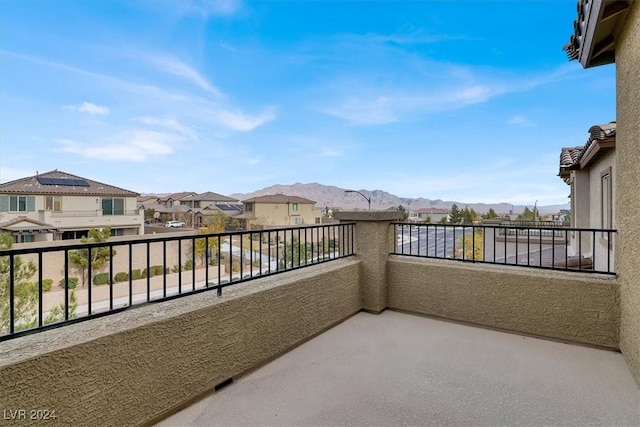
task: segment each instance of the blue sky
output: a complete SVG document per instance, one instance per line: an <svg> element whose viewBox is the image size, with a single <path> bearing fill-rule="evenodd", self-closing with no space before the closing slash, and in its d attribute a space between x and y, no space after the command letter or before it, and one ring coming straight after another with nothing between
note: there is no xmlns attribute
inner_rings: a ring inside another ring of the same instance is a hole
<svg viewBox="0 0 640 427"><path fill-rule="evenodd" d="M463 201L553 204L567 203L568 187L557 176L560 147L584 145L589 126L615 120L615 70L613 65L583 70L577 62L568 63L562 48L571 34L576 12L576 0L496 1L320 1L162 0L90 1L0 0L0 182L57 169L140 192L214 191L225 194L253 191L270 185L316 182L348 188L389 191L400 196Z"/></svg>

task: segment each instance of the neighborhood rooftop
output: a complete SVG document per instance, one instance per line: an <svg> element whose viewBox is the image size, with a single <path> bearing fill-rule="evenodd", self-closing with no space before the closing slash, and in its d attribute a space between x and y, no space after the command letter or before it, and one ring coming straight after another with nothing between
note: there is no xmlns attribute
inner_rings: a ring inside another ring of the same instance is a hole
<svg viewBox="0 0 640 427"><path fill-rule="evenodd" d="M31 176L0 184L0 192L7 194L41 194L64 195L90 195L103 196L101 195L136 197L138 193L61 171L57 170Z"/></svg>
<svg viewBox="0 0 640 427"><path fill-rule="evenodd" d="M281 194L275 194L273 195L267 195L255 197L248 199L244 200L243 203L292 203L309 204L313 204L317 202L302 197L296 196L292 196Z"/></svg>

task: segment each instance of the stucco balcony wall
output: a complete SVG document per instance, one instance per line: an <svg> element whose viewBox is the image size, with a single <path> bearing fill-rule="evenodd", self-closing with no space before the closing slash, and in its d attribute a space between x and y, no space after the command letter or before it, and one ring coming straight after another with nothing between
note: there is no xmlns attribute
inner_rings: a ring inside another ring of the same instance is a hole
<svg viewBox="0 0 640 427"><path fill-rule="evenodd" d="M617 349L619 345L619 314L618 299L619 285L614 277L491 265L477 265L440 260L419 259L391 256L388 264L388 304L389 308L471 323L544 337Z"/></svg>
<svg viewBox="0 0 640 427"><path fill-rule="evenodd" d="M359 262L352 258L332 262L260 279L225 289L223 298L218 298L215 292L207 292L157 304L151 304L102 318L22 337L2 343L0 350L0 407L13 410L46 409L55 410L57 418L52 425L65 426L93 425L108 426L133 426L145 424L188 403L193 399L213 389L216 385L270 360L361 310ZM20 426L39 425L37 420L15 420Z"/></svg>

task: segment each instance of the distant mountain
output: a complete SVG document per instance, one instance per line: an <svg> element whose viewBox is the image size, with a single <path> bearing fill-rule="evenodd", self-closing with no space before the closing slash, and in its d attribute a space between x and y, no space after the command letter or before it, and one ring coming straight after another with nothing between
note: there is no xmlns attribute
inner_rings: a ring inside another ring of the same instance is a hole
<svg viewBox="0 0 640 427"><path fill-rule="evenodd" d="M324 185L317 183L296 183L291 185L274 185L249 193L234 193L229 196L241 200L271 194L283 194L303 197L316 201L316 208L338 208L342 210L367 210L367 201L358 194L345 193L345 188ZM382 210L402 205L406 210L415 210L423 208L439 208L450 209L453 204L457 204L461 208L467 207L483 214L492 208L495 212L507 214L512 208L515 215L524 211L525 205L513 205L509 203L486 204L482 203L469 203L454 201L433 200L422 198L405 198L397 196L382 190L372 190L358 189L363 193L371 196L371 209ZM546 206L538 206L540 213L556 213L563 209L568 209L569 205L548 205Z"/></svg>

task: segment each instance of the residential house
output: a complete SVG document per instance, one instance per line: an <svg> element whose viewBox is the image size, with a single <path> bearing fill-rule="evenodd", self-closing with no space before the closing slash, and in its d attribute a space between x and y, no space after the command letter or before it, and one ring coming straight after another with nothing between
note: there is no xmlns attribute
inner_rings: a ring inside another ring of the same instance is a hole
<svg viewBox="0 0 640 427"><path fill-rule="evenodd" d="M408 218L410 222L424 222L429 218L431 223L435 223L439 222L444 218L448 218L449 214L449 210L438 208L424 208L420 209L412 210L409 214L409 218Z"/></svg>
<svg viewBox="0 0 640 427"><path fill-rule="evenodd" d="M137 207L136 199L138 193L71 174L61 171L56 170L0 184L0 230L12 233L15 243L22 243L57 240L76 239L87 235L89 229L96 228L110 227L114 236L134 235L143 234L143 214Z"/></svg>
<svg viewBox="0 0 640 427"><path fill-rule="evenodd" d="M636 376L640 378L640 305L640 248L638 241L640 230L640 192L638 188L638 179L640 172L640 101L640 13L640 1L579 0L578 5L578 16L574 23L574 31L564 48L570 60L578 60L585 68L614 63L616 67L616 142L615 181L612 185L612 198L616 204L612 208L612 222L618 229L615 245L620 307L620 349Z"/></svg>
<svg viewBox="0 0 640 427"><path fill-rule="evenodd" d="M560 158L560 168L559 175L571 188L570 198L571 202L571 226L579 228L592 228L612 229L616 228L615 215L615 179L616 157L615 147L616 139L616 122L593 126L589 130L589 138L584 146L576 147L562 148ZM614 261L614 246L608 233L602 232L594 242L589 238L584 238L578 233L572 233L570 245L576 253L579 246L582 252L599 258L596 263L603 264Z"/></svg>
<svg viewBox="0 0 640 427"><path fill-rule="evenodd" d="M223 204L238 204L241 202L239 200L216 193L212 192L204 192L206 193L194 194L180 199L180 203L188 206L192 208L204 208L210 205Z"/></svg>
<svg viewBox="0 0 640 427"><path fill-rule="evenodd" d="M181 192L177 193L173 193L169 195L162 197L158 198L158 203L168 208L179 206L182 202L182 200L188 197L193 196L198 194L195 192Z"/></svg>
<svg viewBox="0 0 640 427"><path fill-rule="evenodd" d="M310 224L315 224L320 222L319 212L314 209L316 202L299 196L292 196L281 194L273 194L248 199L243 201L243 211L242 218L246 220L248 229L253 226L265 226L269 227Z"/></svg>

